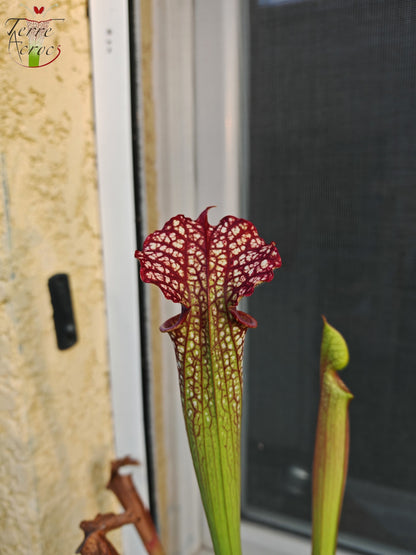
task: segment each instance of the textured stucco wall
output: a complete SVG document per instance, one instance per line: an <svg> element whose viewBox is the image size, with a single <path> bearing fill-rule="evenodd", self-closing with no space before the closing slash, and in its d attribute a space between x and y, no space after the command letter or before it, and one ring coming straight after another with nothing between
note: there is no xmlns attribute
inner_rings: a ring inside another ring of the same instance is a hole
<svg viewBox="0 0 416 555"><path fill-rule="evenodd" d="M44 68L24 68L16 64L7 53L8 39L4 22L9 17L36 17L19 2L0 0L1 27L0 32L0 117L1 125L0 150L0 463L0 550L3 555L73 553L82 536L77 526L82 518L94 518L97 511L114 510L112 497L104 488L108 475L108 464L114 453L109 389L105 315L94 144L90 56L86 1L73 0L62 2L48 13L47 17L63 17L65 22L56 27L63 53L55 62ZM70 275L79 340L75 346L63 352L57 349L47 282L49 276L62 271ZM42 2L46 10L53 2Z"/></svg>

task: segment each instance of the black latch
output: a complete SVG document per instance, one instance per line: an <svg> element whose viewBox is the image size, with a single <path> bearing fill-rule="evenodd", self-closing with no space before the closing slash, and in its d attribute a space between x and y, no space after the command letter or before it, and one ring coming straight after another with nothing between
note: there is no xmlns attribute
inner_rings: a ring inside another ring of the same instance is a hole
<svg viewBox="0 0 416 555"><path fill-rule="evenodd" d="M49 279L48 283L53 309L53 315L55 326L58 348L62 350L68 349L76 343L77 337L72 305L68 274L56 274Z"/></svg>

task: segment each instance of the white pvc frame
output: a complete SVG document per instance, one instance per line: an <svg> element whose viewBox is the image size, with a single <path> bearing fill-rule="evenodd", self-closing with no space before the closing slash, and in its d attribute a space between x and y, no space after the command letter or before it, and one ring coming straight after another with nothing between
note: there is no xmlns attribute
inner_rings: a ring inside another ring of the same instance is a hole
<svg viewBox="0 0 416 555"><path fill-rule="evenodd" d="M103 244L105 291L107 315L111 389L116 456L130 455L139 460L142 465L131 469L136 485L144 501L148 504L148 488L141 378L141 358L139 336L138 272L134 252L137 247L136 242L132 149L129 49L128 5L127 0L89 0L91 32L96 138L98 180ZM132 526L123 527L123 551L125 555L145 555L146 551Z"/></svg>

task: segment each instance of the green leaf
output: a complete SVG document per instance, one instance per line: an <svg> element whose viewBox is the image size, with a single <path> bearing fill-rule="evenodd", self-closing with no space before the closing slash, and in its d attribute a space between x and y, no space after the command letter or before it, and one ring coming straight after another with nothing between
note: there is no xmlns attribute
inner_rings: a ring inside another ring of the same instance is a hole
<svg viewBox="0 0 416 555"><path fill-rule="evenodd" d="M320 370L321 390L316 435L313 474L312 531L312 555L333 555L336 550L339 523L342 507L348 465L349 443L349 426L348 407L353 396L336 372L343 369L348 364L349 358L348 348L343 336L324 319L324 326L322 336Z"/></svg>

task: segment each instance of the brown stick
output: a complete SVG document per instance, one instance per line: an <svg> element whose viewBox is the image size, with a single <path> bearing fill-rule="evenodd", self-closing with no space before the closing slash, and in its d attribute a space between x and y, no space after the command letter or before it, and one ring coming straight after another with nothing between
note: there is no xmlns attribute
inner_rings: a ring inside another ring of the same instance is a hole
<svg viewBox="0 0 416 555"><path fill-rule="evenodd" d="M107 488L114 493L125 510L134 515L134 519L133 523L137 530L149 555L164 555L165 553L160 541L153 521L149 511L144 505L143 502L134 486L131 475L121 475L118 471L122 466L139 464L137 461L129 457L124 457L123 459L119 459L111 463L111 476Z"/></svg>
<svg viewBox="0 0 416 555"><path fill-rule="evenodd" d="M94 520L81 522L80 527L85 533L84 540L78 548L76 552L82 555L119 555L114 547L105 536L108 531L118 528L134 521L134 515L127 512L119 515L112 513L98 514Z"/></svg>
<svg viewBox="0 0 416 555"><path fill-rule="evenodd" d="M149 511L145 507L133 483L131 475L120 475L118 471L123 466L140 464L135 460L129 457L125 457L111 462L111 475L107 488L114 493L125 510L122 514L117 515L113 513L99 514L92 521L82 521L80 525L85 534L84 540L75 553L83 555L120 555L106 537L106 533L127 524L133 524L137 530L149 555L165 555Z"/></svg>

